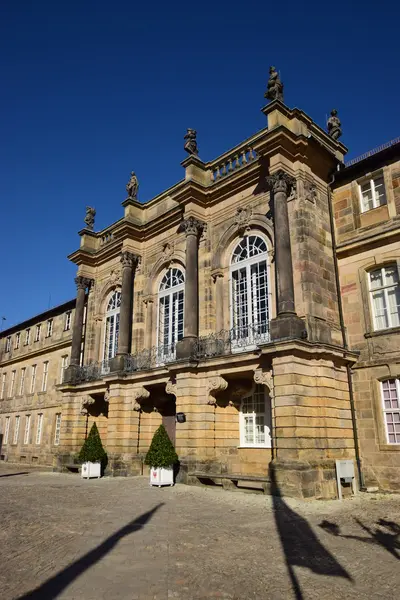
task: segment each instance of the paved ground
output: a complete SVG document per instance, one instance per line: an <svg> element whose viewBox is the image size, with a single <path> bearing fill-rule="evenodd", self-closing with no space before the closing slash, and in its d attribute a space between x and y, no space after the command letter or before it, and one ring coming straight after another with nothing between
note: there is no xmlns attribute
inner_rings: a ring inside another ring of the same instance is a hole
<svg viewBox="0 0 400 600"><path fill-rule="evenodd" d="M138 599L143 600L189 600L221 598L226 600L275 599L369 599L398 597L400 586L400 496L362 495L353 500L303 503L254 495L178 485L173 488L149 488L146 478L121 478L84 481L75 475L31 472L2 465L0 469L0 596L2 600L21 599L48 600L54 598L88 600Z"/></svg>

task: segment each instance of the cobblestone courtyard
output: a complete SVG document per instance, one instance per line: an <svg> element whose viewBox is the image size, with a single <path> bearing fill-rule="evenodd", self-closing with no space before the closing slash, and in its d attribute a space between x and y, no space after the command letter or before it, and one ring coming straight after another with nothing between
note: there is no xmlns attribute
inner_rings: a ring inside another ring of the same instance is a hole
<svg viewBox="0 0 400 600"><path fill-rule="evenodd" d="M0 471L0 507L1 599L108 599L151 600L172 599L188 600L215 598L243 600L254 599L393 598L398 596L400 585L400 496L360 495L353 500L303 503L291 500L178 485L173 488L149 488L147 478L121 478L84 481L75 475L31 472L2 465Z"/></svg>

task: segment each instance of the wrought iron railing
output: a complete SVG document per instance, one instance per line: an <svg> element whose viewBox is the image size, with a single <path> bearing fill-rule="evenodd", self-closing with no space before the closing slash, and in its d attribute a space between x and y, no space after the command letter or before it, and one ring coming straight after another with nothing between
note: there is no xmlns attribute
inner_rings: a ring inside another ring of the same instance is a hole
<svg viewBox="0 0 400 600"><path fill-rule="evenodd" d="M200 359L205 359L234 353L249 350L266 343L270 342L269 327L269 323L264 323L257 325L250 325L234 327L229 330L223 330L217 333L202 337L199 337L196 343L195 358Z"/></svg>
<svg viewBox="0 0 400 600"><path fill-rule="evenodd" d="M168 345L155 346L149 349L146 349L133 355L129 355L125 357L125 361L124 370L127 372L133 372L137 371L150 370L175 361L176 359L176 344Z"/></svg>

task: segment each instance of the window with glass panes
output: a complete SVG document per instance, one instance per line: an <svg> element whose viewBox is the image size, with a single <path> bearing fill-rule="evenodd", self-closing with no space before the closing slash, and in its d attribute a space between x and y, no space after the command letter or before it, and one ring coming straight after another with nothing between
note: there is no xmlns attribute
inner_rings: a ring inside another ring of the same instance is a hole
<svg viewBox="0 0 400 600"><path fill-rule="evenodd" d="M29 443L30 426L31 422L31 415L26 415L25 418L24 440L23 442L25 445Z"/></svg>
<svg viewBox="0 0 400 600"><path fill-rule="evenodd" d="M361 206L361 213L378 207L387 203L384 180L383 174L380 174L372 178L360 182L359 187Z"/></svg>
<svg viewBox="0 0 400 600"><path fill-rule="evenodd" d="M34 393L35 390L36 378L37 365L33 365L31 368L31 376L30 393Z"/></svg>
<svg viewBox="0 0 400 600"><path fill-rule="evenodd" d="M159 286L158 311L158 347L160 355L160 360L162 357L175 356L175 344L183 338L184 326L184 286L185 280L183 272L177 268L171 268L165 274Z"/></svg>
<svg viewBox="0 0 400 600"><path fill-rule="evenodd" d="M400 379L390 379L382 382L381 381L383 408L386 430L388 444L400 444Z"/></svg>
<svg viewBox="0 0 400 600"><path fill-rule="evenodd" d="M65 331L70 330L71 324L71 311L69 311L65 313L65 322L64 329Z"/></svg>
<svg viewBox="0 0 400 600"><path fill-rule="evenodd" d="M22 368L21 369L21 374L19 391L19 395L23 395L25 390L25 386L26 368L24 367Z"/></svg>
<svg viewBox="0 0 400 600"><path fill-rule="evenodd" d="M11 373L11 380L10 384L9 397L13 397L15 388L16 374L16 370L13 370Z"/></svg>
<svg viewBox="0 0 400 600"><path fill-rule="evenodd" d="M36 443L38 446L41 442L42 433L43 419L43 415L44 414L40 413L37 415L37 419L36 438Z"/></svg>
<svg viewBox="0 0 400 600"><path fill-rule="evenodd" d="M28 345L30 342L30 329L28 329L30 328L26 329L25 334L25 345Z"/></svg>
<svg viewBox="0 0 400 600"><path fill-rule="evenodd" d="M264 386L257 385L252 395L242 400L240 414L240 446L271 447L271 412L270 399L266 396Z"/></svg>
<svg viewBox="0 0 400 600"><path fill-rule="evenodd" d="M13 440L13 444L17 444L18 442L19 433L20 421L20 416L15 416L14 433Z"/></svg>
<svg viewBox="0 0 400 600"><path fill-rule="evenodd" d="M49 363L50 362L46 361L43 363L43 367L42 386L41 391L44 392L47 390L48 371Z"/></svg>
<svg viewBox="0 0 400 600"><path fill-rule="evenodd" d="M5 352L10 352L11 348L11 336L8 336L6 339Z"/></svg>
<svg viewBox="0 0 400 600"><path fill-rule="evenodd" d="M5 420L5 429L4 434L3 443L5 446L8 442L10 426L10 417L6 417Z"/></svg>
<svg viewBox="0 0 400 600"><path fill-rule="evenodd" d="M60 379L60 383L63 383L65 371L68 366L68 355L66 355L61 357L61 364Z"/></svg>
<svg viewBox="0 0 400 600"><path fill-rule="evenodd" d="M15 337L15 349L19 349L20 345L20 332L18 332Z"/></svg>
<svg viewBox="0 0 400 600"><path fill-rule="evenodd" d="M54 445L59 445L60 441L61 418L61 413L57 413L56 415L55 426L55 430Z"/></svg>
<svg viewBox="0 0 400 600"><path fill-rule="evenodd" d="M41 328L41 324L37 324L39 325L36 325L35 334L35 342L40 340Z"/></svg>
<svg viewBox="0 0 400 600"><path fill-rule="evenodd" d="M267 243L259 236L251 235L243 238L233 252L231 263L231 317L232 339L240 344L243 340L250 343L260 339L269 340L269 322L270 318L269 309L270 302L268 254Z"/></svg>
<svg viewBox="0 0 400 600"><path fill-rule="evenodd" d="M46 336L48 337L52 336L53 328L53 319L49 319L47 322L47 329Z"/></svg>
<svg viewBox="0 0 400 600"><path fill-rule="evenodd" d="M7 374L5 373L2 374L2 379L0 395L0 399L4 399L6 391L6 382Z"/></svg>
<svg viewBox="0 0 400 600"><path fill-rule="evenodd" d="M369 273L369 277L371 300L374 324L374 329L377 330L400 326L400 291L399 274L397 264L391 265L374 270Z"/></svg>
<svg viewBox="0 0 400 600"><path fill-rule="evenodd" d="M114 291L108 302L106 312L104 345L103 360L108 360L114 357L117 353L118 348L119 326L120 313L121 295L120 291Z"/></svg>

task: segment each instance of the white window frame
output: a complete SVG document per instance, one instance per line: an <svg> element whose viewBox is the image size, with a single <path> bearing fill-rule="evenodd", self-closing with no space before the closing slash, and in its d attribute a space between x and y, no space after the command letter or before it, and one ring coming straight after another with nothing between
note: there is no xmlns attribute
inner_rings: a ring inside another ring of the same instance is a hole
<svg viewBox="0 0 400 600"><path fill-rule="evenodd" d="M271 431L272 427L271 420L271 410L267 406L267 402L270 402L265 389L265 386L257 385L252 394L242 399L240 409L239 418L240 440L240 447L247 448L272 448ZM264 431L265 443L258 443L254 441L251 443L246 440L246 433L245 429L246 423L246 418L252 417L253 425L253 440L255 440L256 424L256 420L257 416L262 416L264 421ZM250 398L254 398L256 394L262 394L264 401L264 412L248 412L244 413L243 410L244 403Z"/></svg>
<svg viewBox="0 0 400 600"><path fill-rule="evenodd" d="M60 378L60 383L63 383L64 375L65 371L68 367L68 355L65 355L61 357L61 361Z"/></svg>
<svg viewBox="0 0 400 600"><path fill-rule="evenodd" d="M51 337L53 332L53 318L47 320L47 330L46 337Z"/></svg>
<svg viewBox="0 0 400 600"><path fill-rule="evenodd" d="M20 345L20 339L21 335L20 332L17 332L15 338L15 344L14 348L17 349L19 349Z"/></svg>
<svg viewBox="0 0 400 600"><path fill-rule="evenodd" d="M119 331L120 308L121 298L121 290L113 290L108 299L104 322L103 341L103 353L102 357L104 370L107 370L108 361L115 357L118 351ZM108 321L113 322L113 330L112 339L110 340L111 336L109 333L107 340ZM107 309L115 295L116 301L116 307L112 309ZM83 348L81 348L81 360L83 360ZM111 353L110 350L110 343L111 341Z"/></svg>
<svg viewBox="0 0 400 600"><path fill-rule="evenodd" d="M35 442L36 440L36 445L40 445L41 443L42 436L43 422L43 413L38 413L37 418L36 435Z"/></svg>
<svg viewBox="0 0 400 600"><path fill-rule="evenodd" d="M361 213L365 213L370 211L381 206L387 205L387 197L384 173L381 171L373 174L358 181L358 187L360 206ZM362 186L367 183L369 183L372 195L372 208L365 208L364 206L362 192ZM383 179L384 195L384 201L379 204L376 196L375 183L376 179Z"/></svg>
<svg viewBox="0 0 400 600"><path fill-rule="evenodd" d="M387 268L395 268L399 272L397 263L391 263L379 268L373 269L368 272L369 296L370 303L373 319L373 323L374 331L382 331L394 327L398 327L398 324L392 325L392 316L389 310L389 300L388 293L389 289L392 289L398 287L400 288L400 275L399 277L399 281L397 284L380 287L376 288L372 288L371 275L377 271L381 271L383 280L384 281L385 272ZM385 310L387 316L387 320L389 324L387 327L378 327L377 323L377 319L375 306L373 296L374 293L382 291L384 296ZM398 306L399 312L400 310L400 306Z"/></svg>
<svg viewBox="0 0 400 600"><path fill-rule="evenodd" d="M35 330L35 335L34 342L36 342L40 341L41 329L41 324L37 324Z"/></svg>
<svg viewBox="0 0 400 600"><path fill-rule="evenodd" d="M29 444L29 440L31 421L31 416L32 415L29 414L25 415L25 421L24 438L23 443L24 445L28 445Z"/></svg>
<svg viewBox="0 0 400 600"><path fill-rule="evenodd" d="M32 395L35 391L36 380L37 370L37 366L36 364L31 366L31 377L30 392Z"/></svg>
<svg viewBox="0 0 400 600"><path fill-rule="evenodd" d="M3 441L3 445L7 445L8 443L10 427L11 418L8 415L5 419L5 429Z"/></svg>
<svg viewBox="0 0 400 600"><path fill-rule="evenodd" d="M19 391L19 395L23 395L25 391L25 385L26 371L26 367L22 367L21 370L21 375Z"/></svg>
<svg viewBox="0 0 400 600"><path fill-rule="evenodd" d="M6 342L5 351L7 353L11 351L11 336L7 336L6 338Z"/></svg>
<svg viewBox="0 0 400 600"><path fill-rule="evenodd" d="M158 292L157 317L157 328L156 332L157 346L157 363L162 364L167 361L174 360L176 356L176 345L184 336L185 287L185 279L186 275L184 269L179 266L175 266L168 269L164 274L160 282ZM170 278L174 270L180 272L184 281L177 285L172 285L161 291L161 287L166 277L171 273ZM165 335L165 322L163 330L161 323L161 311L163 306L165 311L165 302L168 297L170 309L167 326L167 344L164 343ZM179 319L179 295L182 294L183 301L182 316L181 322ZM172 309L175 302L175 310Z"/></svg>
<svg viewBox="0 0 400 600"><path fill-rule="evenodd" d="M5 397L6 389L7 373L5 372L4 372L2 374L2 380L1 389L0 398L2 401Z"/></svg>
<svg viewBox="0 0 400 600"><path fill-rule="evenodd" d="M13 445L17 445L18 443L19 434L20 422L20 416L18 415L15 416L14 430L13 441Z"/></svg>
<svg viewBox="0 0 400 600"><path fill-rule="evenodd" d="M396 378L396 379L392 378L392 379L385 380L380 382L381 392L381 400L382 404L383 416L385 427L386 436L387 444L395 446L400 446L400 433L394 432L395 437L397 437L398 441L391 442L389 439L389 435L387 419L386 417L388 413L393 414L398 413L400 418L400 379ZM386 408L385 404L384 395L384 384L388 381L395 381L396 392L397 398L398 408Z"/></svg>
<svg viewBox="0 0 400 600"><path fill-rule="evenodd" d="M71 327L72 311L67 311L65 314L65 320L64 327L64 331L68 331L72 328Z"/></svg>
<svg viewBox="0 0 400 600"><path fill-rule="evenodd" d="M9 392L9 396L11 399L14 395L14 393L16 378L16 370L13 370L11 373L11 379Z"/></svg>
<svg viewBox="0 0 400 600"><path fill-rule="evenodd" d="M43 369L41 392L46 392L47 388L48 376L49 365L49 361L44 361L43 364Z"/></svg>
<svg viewBox="0 0 400 600"><path fill-rule="evenodd" d="M60 436L61 426L62 414L60 413L56 413L55 425L54 444L55 445L59 445L60 443Z"/></svg>
<svg viewBox="0 0 400 600"><path fill-rule="evenodd" d="M30 343L31 329L29 328L28 327L25 331L25 345L29 345Z"/></svg>

